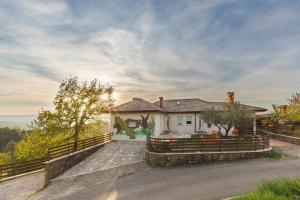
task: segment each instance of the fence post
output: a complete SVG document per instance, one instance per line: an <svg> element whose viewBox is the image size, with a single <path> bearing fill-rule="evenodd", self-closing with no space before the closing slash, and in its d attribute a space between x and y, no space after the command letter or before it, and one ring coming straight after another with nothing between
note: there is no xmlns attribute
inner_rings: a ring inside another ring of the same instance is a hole
<svg viewBox="0 0 300 200"><path fill-rule="evenodd" d="M149 152L150 151L149 146L149 135L147 135L146 138L146 148Z"/></svg>
<svg viewBox="0 0 300 200"><path fill-rule="evenodd" d="M14 177L15 174L15 163L13 161L12 165L13 171L12 173Z"/></svg>
<svg viewBox="0 0 300 200"><path fill-rule="evenodd" d="M29 171L29 166L28 162L30 161L26 160L26 173L30 172Z"/></svg>
<svg viewBox="0 0 300 200"><path fill-rule="evenodd" d="M49 162L50 158L50 148L48 148L48 158L47 158Z"/></svg>
<svg viewBox="0 0 300 200"><path fill-rule="evenodd" d="M93 141L93 145L97 144L96 143L96 138L94 136Z"/></svg>
<svg viewBox="0 0 300 200"><path fill-rule="evenodd" d="M255 152L257 148L257 135L255 135Z"/></svg>
<svg viewBox="0 0 300 200"><path fill-rule="evenodd" d="M0 181L2 178L2 165L0 165Z"/></svg>

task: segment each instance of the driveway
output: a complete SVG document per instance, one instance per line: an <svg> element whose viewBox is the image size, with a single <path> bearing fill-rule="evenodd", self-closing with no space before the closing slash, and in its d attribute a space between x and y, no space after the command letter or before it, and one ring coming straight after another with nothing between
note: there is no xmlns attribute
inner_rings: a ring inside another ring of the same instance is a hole
<svg viewBox="0 0 300 200"><path fill-rule="evenodd" d="M99 149L99 150L85 159L75 166L68 170L57 178L64 178L72 176L76 176L82 174L89 173L110 168L122 165L139 162L143 161L145 145L145 142L139 141L112 141L104 146L104 148Z"/></svg>

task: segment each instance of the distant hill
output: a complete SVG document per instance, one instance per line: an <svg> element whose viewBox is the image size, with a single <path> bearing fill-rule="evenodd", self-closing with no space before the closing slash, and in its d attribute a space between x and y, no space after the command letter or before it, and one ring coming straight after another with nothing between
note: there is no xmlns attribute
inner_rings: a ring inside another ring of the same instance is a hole
<svg viewBox="0 0 300 200"><path fill-rule="evenodd" d="M0 127L18 128L27 128L27 126L26 125L30 123L36 116L34 115L0 115Z"/></svg>

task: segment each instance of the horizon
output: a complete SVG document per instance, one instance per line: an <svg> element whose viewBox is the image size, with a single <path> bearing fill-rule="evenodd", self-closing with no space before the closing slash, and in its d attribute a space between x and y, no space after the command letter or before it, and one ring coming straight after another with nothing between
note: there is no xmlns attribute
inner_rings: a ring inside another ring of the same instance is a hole
<svg viewBox="0 0 300 200"><path fill-rule="evenodd" d="M195 1L138 1L88 1L54 0L43 1L33 0L25 1L5 0L0 2L0 24L2 28L0 32L0 115L36 115L42 108L51 109L53 101L61 81L70 76L78 76L80 80L92 80L96 78L116 87L116 104L121 104L137 96L154 103L162 95L165 99L188 98L199 98L209 101L225 101L227 91L234 91L236 100L249 105L267 108L270 113L272 104L286 104L289 97L299 91L300 57L300 1L263 1L253 0L249 1L219 0Z"/></svg>

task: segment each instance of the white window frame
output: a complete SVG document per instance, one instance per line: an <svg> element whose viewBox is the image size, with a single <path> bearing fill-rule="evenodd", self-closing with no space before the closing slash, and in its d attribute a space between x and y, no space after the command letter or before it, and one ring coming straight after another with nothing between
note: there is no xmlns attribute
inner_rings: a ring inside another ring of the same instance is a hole
<svg viewBox="0 0 300 200"><path fill-rule="evenodd" d="M192 126L193 124L193 116L185 116L185 125L188 126ZM190 124L186 122L190 121ZM190 118L190 120L187 119Z"/></svg>
<svg viewBox="0 0 300 200"><path fill-rule="evenodd" d="M183 123L184 119L183 116L177 116L176 121L177 119L177 126L183 126L184 125Z"/></svg>

